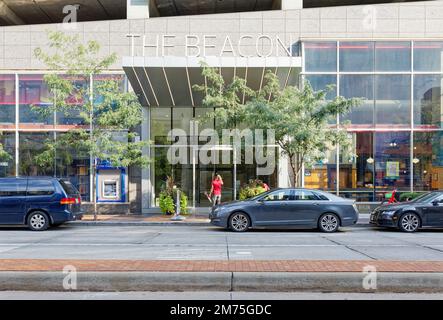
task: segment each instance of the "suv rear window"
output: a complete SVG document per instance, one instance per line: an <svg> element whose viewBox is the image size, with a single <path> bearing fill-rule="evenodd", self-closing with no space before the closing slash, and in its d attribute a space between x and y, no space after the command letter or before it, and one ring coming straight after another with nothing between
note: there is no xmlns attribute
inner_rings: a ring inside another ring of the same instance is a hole
<svg viewBox="0 0 443 320"><path fill-rule="evenodd" d="M55 190L53 183L51 180L29 180L28 182L27 195L30 196L35 196L50 195L54 194Z"/></svg>
<svg viewBox="0 0 443 320"><path fill-rule="evenodd" d="M77 195L79 194L78 190L74 187L70 181L66 180L59 180L59 181L62 186L64 190L67 195Z"/></svg>

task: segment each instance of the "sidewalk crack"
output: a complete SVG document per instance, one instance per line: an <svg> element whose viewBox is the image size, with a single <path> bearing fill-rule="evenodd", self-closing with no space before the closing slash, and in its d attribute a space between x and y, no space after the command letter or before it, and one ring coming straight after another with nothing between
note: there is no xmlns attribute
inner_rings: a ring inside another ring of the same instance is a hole
<svg viewBox="0 0 443 320"><path fill-rule="evenodd" d="M350 246L339 242L331 239L324 236L321 237L331 242L340 246L342 246L354 252L358 253L371 259L372 260L377 260L376 258L369 255L354 248L350 247Z"/></svg>

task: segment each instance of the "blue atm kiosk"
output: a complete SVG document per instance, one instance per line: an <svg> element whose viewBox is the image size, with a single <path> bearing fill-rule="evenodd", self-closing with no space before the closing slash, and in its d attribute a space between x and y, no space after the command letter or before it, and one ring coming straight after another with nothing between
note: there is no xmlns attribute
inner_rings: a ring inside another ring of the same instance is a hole
<svg viewBox="0 0 443 320"><path fill-rule="evenodd" d="M126 193L128 180L127 179L126 168L118 167L113 167L109 161L98 161L97 169L96 182L96 187L97 203L122 203L126 202L127 197Z"/></svg>

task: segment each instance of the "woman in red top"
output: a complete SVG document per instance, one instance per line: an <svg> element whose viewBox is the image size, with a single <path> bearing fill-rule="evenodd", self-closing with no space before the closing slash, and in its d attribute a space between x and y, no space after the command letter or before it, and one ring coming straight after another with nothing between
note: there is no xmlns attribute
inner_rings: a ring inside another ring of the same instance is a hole
<svg viewBox="0 0 443 320"><path fill-rule="evenodd" d="M215 176L213 180L212 179L212 184L210 194L212 197L213 206L214 206L221 203L221 195L223 183L223 179L222 178L219 174L215 174Z"/></svg>

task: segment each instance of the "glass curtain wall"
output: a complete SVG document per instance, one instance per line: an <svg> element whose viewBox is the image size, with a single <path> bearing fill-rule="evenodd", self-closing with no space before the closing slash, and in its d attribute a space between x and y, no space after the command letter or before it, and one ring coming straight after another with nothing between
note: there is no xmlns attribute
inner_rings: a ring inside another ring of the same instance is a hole
<svg viewBox="0 0 443 320"><path fill-rule="evenodd" d="M56 114L52 113L39 112L39 109L45 109L52 105L51 96L44 80L44 74L1 74L0 79L0 142L9 156L4 159L0 159L0 177L20 175L45 175L69 178L73 184L77 187L82 195L83 200L89 201L90 189L90 156L78 154L68 148L61 148L57 150L53 165L41 167L35 163L35 157L44 150L45 141L59 138L68 129L83 124L77 111ZM111 78L120 81L122 90L127 90L125 74L105 74L93 77L93 82ZM87 86L86 79L74 79L76 86ZM72 104L82 102L72 100Z"/></svg>
<svg viewBox="0 0 443 320"><path fill-rule="evenodd" d="M321 41L303 43L303 54L304 58L303 77L317 90L325 89L327 85L335 85L335 94L349 98L354 97L363 98L363 104L340 118L333 124L346 128L352 140L352 149L344 150L339 146L330 152L335 154L333 162L339 160L338 173L332 174L338 168L326 169L331 162L305 170L305 186L333 191L343 196L363 201L380 201L395 188L400 192L420 192L441 189L440 175L443 174L443 115L442 96L443 68L443 42L439 41Z"/></svg>

